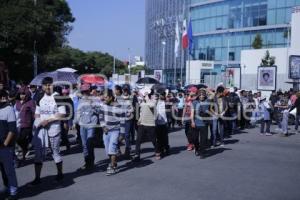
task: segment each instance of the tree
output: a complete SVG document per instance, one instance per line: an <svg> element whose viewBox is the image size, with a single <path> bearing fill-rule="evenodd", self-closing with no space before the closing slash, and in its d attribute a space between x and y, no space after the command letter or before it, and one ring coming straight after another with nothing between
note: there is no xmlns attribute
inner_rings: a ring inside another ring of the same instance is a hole
<svg viewBox="0 0 300 200"><path fill-rule="evenodd" d="M276 58L272 56L270 56L270 54L268 50L267 50L264 58L262 59L261 66L273 66L275 64Z"/></svg>
<svg viewBox="0 0 300 200"><path fill-rule="evenodd" d="M43 64L48 71L52 71L62 67L71 67L77 70L79 74L90 73L102 73L107 76L111 76L113 69L113 57L107 53L95 52L97 51L89 52L84 52L78 49L73 48L68 46L64 46L66 47L58 48L48 53L45 57ZM120 60L116 59L116 73L120 74L124 74L126 71L126 66Z"/></svg>
<svg viewBox="0 0 300 200"><path fill-rule="evenodd" d="M252 44L252 47L255 49L261 49L263 44L263 42L262 38L260 34L256 34L255 38Z"/></svg>
<svg viewBox="0 0 300 200"><path fill-rule="evenodd" d="M66 43L66 37L72 29L71 23L75 21L67 2L64 0L37 0L35 5L33 0L2 0L0 3L0 59L6 62L13 78L18 79L25 77L32 78L32 57L34 49L33 45L36 40L36 49L38 53L39 69L42 69L42 63L45 55L52 50Z"/></svg>

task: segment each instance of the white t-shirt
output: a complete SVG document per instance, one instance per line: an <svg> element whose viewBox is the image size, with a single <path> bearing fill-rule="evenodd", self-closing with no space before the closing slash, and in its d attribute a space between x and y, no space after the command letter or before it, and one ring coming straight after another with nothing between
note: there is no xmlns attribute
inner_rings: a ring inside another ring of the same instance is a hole
<svg viewBox="0 0 300 200"><path fill-rule="evenodd" d="M40 120L42 121L47 120L53 118L58 114L66 114L66 110L65 106L58 106L54 98L54 94L50 96L49 96L45 94L41 100L40 99L39 106L36 107L35 115L36 114L40 115ZM56 122L51 123L48 129L48 135L51 137L57 136L61 131L61 125L60 121L56 121Z"/></svg>

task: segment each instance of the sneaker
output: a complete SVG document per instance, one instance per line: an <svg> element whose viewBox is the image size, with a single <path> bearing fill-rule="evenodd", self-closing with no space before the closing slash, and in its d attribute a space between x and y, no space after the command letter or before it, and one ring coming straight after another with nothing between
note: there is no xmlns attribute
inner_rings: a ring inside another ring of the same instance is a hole
<svg viewBox="0 0 300 200"><path fill-rule="evenodd" d="M159 153L155 153L157 154L155 156L156 160L161 160L161 157Z"/></svg>
<svg viewBox="0 0 300 200"><path fill-rule="evenodd" d="M226 144L222 143L221 142L220 147L224 147L225 145Z"/></svg>
<svg viewBox="0 0 300 200"><path fill-rule="evenodd" d="M281 129L279 128L275 128L276 133L277 132L281 131Z"/></svg>
<svg viewBox="0 0 300 200"><path fill-rule="evenodd" d="M36 178L37 179L35 179L27 185L31 186L29 187L34 187L41 184L41 180Z"/></svg>
<svg viewBox="0 0 300 200"><path fill-rule="evenodd" d="M288 133L283 133L279 136L284 137L288 137Z"/></svg>
<svg viewBox="0 0 300 200"><path fill-rule="evenodd" d="M109 166L107 169L106 174L108 176L114 175L114 174L118 173L118 171L117 167L113 167Z"/></svg>
<svg viewBox="0 0 300 200"><path fill-rule="evenodd" d="M267 133L264 135L268 136L272 136L272 134L271 133Z"/></svg>
<svg viewBox="0 0 300 200"><path fill-rule="evenodd" d="M18 200L17 195L10 195L4 200L17 200L17 198Z"/></svg>
<svg viewBox="0 0 300 200"><path fill-rule="evenodd" d="M134 156L132 160L134 162L140 162L141 158L140 160L140 156Z"/></svg>
<svg viewBox="0 0 300 200"><path fill-rule="evenodd" d="M187 147L187 151L192 151L193 149L192 144L188 144Z"/></svg>

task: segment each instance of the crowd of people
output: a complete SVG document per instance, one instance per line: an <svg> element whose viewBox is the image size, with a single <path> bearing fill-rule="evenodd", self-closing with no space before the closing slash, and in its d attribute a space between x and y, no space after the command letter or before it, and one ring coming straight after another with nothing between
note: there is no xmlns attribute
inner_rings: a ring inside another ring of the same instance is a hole
<svg viewBox="0 0 300 200"><path fill-rule="evenodd" d="M153 143L155 159L159 160L170 154L169 133L176 125L179 129L183 128L186 136L187 150L193 152L202 159L206 157L209 149L224 146L226 139L244 129L260 124L260 135L272 136L271 127L272 121L275 121L282 136L288 136L288 127L290 111L296 108L295 130L298 130L300 114L300 95L292 90L288 92L276 91L270 97L262 96L260 92L247 91L243 90L239 91L235 88L226 89L223 85L219 85L215 90L201 87L191 86L186 89L175 94L164 90L153 90L143 93L133 89L128 85L121 86L117 85L112 88L95 87L90 84L84 83L72 89L66 86L54 86L53 78L47 77L42 80L42 87L30 86L23 85L9 90L0 83L0 166L4 184L7 188L8 194L8 199L17 199L17 192L18 188L15 167L16 162L21 165L28 157L31 151L34 152L34 165L35 177L33 181L28 184L32 187L41 184L41 172L46 156L50 152L57 169L57 175L54 181L58 184L64 179L63 170L63 158L60 151L63 144L69 152L71 147L68 134L71 129L76 130L77 140L82 147L84 165L77 171L89 171L95 167L95 156L94 149L96 145L96 137L102 136L105 152L110 161L107 167L106 175L110 176L118 173L118 158L124 158L138 163L141 159L141 146L146 137ZM121 145L125 145L125 152L121 151ZM134 151L130 148L135 145Z"/></svg>

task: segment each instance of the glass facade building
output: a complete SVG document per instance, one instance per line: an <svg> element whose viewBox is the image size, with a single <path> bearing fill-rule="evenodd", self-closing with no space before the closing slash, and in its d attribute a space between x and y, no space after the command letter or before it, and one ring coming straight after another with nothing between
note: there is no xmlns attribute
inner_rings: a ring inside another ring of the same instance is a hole
<svg viewBox="0 0 300 200"><path fill-rule="evenodd" d="M191 19L193 27L193 33L194 41L191 59L196 60L207 60L214 61L216 70L228 64L231 67L240 67L241 50L252 49L252 44L258 32L262 39L262 48L274 48L287 46L288 42L287 32L290 26L292 8L300 4L300 0L189 0L186 14L186 18ZM148 49L151 48L146 41L146 61L147 57ZM160 2L163 0L158 0L155 2ZM150 62L147 66L151 67ZM173 48L169 51L173 52Z"/></svg>
<svg viewBox="0 0 300 200"><path fill-rule="evenodd" d="M146 0L146 26L145 59L145 63L149 68L154 69L163 69L164 64L164 69L165 79L167 83L171 83L174 78L174 65L179 69L183 62L183 56L179 56L176 60L174 59L175 31L176 22L183 13L184 7L184 0ZM177 77L180 77L180 71L181 70L177 70ZM163 47L163 40L166 43Z"/></svg>

